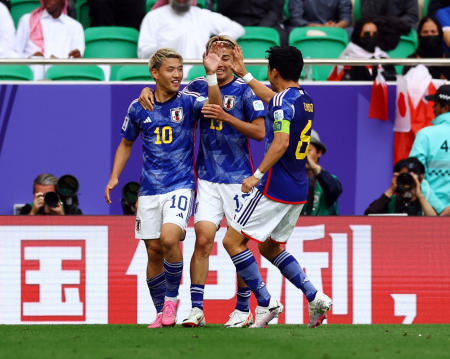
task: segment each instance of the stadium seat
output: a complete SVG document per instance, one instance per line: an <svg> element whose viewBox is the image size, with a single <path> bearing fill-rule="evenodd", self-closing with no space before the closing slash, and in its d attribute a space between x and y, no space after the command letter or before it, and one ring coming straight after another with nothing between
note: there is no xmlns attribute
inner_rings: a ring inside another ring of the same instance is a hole
<svg viewBox="0 0 450 359"><path fill-rule="evenodd" d="M406 58L415 52L417 48L418 44L418 35L416 29L412 29L408 35L404 35L400 37L400 40L396 48L387 52L391 58ZM395 66L397 74L401 74L404 67L399 65Z"/></svg>
<svg viewBox="0 0 450 359"><path fill-rule="evenodd" d="M187 78L188 81L190 81L198 77L205 76L206 74L205 70L203 65L194 65L189 71Z"/></svg>
<svg viewBox="0 0 450 359"><path fill-rule="evenodd" d="M429 16L428 15L428 9L430 1L431 0L425 0L423 4L423 17Z"/></svg>
<svg viewBox="0 0 450 359"><path fill-rule="evenodd" d="M135 65L137 66L130 65L122 66L118 69L114 79L111 80L120 81L153 81L151 74L147 65Z"/></svg>
<svg viewBox="0 0 450 359"><path fill-rule="evenodd" d="M89 27L91 22L89 13L90 9L87 0L76 0L76 6L75 4L76 11L76 15L77 21L78 21L82 24L84 29L88 28Z"/></svg>
<svg viewBox="0 0 450 359"><path fill-rule="evenodd" d="M242 49L245 58L259 58L263 59L266 58L266 50L273 46L280 46L280 39L278 31L270 27L246 26L245 29L246 33L237 40ZM248 71L251 72L256 79L263 81L267 80L267 66L255 65L247 66Z"/></svg>
<svg viewBox="0 0 450 359"><path fill-rule="evenodd" d="M0 81L29 81L33 80L33 73L30 67L23 65L0 65Z"/></svg>
<svg viewBox="0 0 450 359"><path fill-rule="evenodd" d="M201 8L207 8L206 1L207 0L197 0L197 6Z"/></svg>
<svg viewBox="0 0 450 359"><path fill-rule="evenodd" d="M266 50L273 46L280 46L280 39L278 31L273 28L269 27L251 26L244 26L245 34L237 40L242 49L245 58L266 58Z"/></svg>
<svg viewBox="0 0 450 359"><path fill-rule="evenodd" d="M98 66L80 65L56 65L50 67L46 72L45 78L50 80L59 81L104 81L104 73L102 69Z"/></svg>
<svg viewBox="0 0 450 359"><path fill-rule="evenodd" d="M13 19L16 29L19 21L22 16L27 13L30 13L35 9L40 6L41 6L41 4L39 0L11 0L11 15Z"/></svg>
<svg viewBox="0 0 450 359"><path fill-rule="evenodd" d="M126 27L106 26L104 27L93 27L85 29L85 38L86 48L84 53L84 57L89 58L137 58L137 45L139 34L137 29Z"/></svg>
<svg viewBox="0 0 450 359"><path fill-rule="evenodd" d="M146 12L149 12L153 6L156 2L158 0L147 0L146 3Z"/></svg>
<svg viewBox="0 0 450 359"><path fill-rule="evenodd" d="M361 0L354 0L353 9L353 18L354 22L356 22L362 18L361 9Z"/></svg>
<svg viewBox="0 0 450 359"><path fill-rule="evenodd" d="M289 2L289 0L285 0L283 9L283 13L286 20L290 19Z"/></svg>
<svg viewBox="0 0 450 359"><path fill-rule="evenodd" d="M84 54L84 58L137 58L137 45L139 33L136 29L127 27L107 26L109 27L93 27L85 29L85 42L86 46ZM110 78L114 79L120 66L112 66L111 71Z"/></svg>
<svg viewBox="0 0 450 359"><path fill-rule="evenodd" d="M348 42L348 35L345 29L333 27L300 27L292 30L289 36L289 44L298 48L302 53L304 59L313 58L338 58L341 53L345 48ZM330 66L317 65L312 67L312 79L322 81L327 79L332 67Z"/></svg>

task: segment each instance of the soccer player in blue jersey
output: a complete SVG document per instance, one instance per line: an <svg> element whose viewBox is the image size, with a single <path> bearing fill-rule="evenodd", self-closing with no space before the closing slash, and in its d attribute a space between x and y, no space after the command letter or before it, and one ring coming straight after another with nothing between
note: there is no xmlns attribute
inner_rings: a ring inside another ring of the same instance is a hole
<svg viewBox="0 0 450 359"><path fill-rule="evenodd" d="M206 104L203 108L203 117L200 122L200 144L197 162L198 187L194 218L196 237L195 249L191 261L191 295L192 309L189 315L181 324L186 327L202 326L206 324L203 307L204 290L209 268L209 258L214 242L215 235L223 218L227 218L227 223L231 222L235 214L243 202L245 195L241 190L241 181L254 172L249 147L249 138L261 141L265 135L264 118L266 111L262 102L244 81L234 76L232 68L233 51L237 44L231 37L218 35L211 38L206 45L207 53L214 44L219 43L223 44L223 53L216 73L222 97L223 105ZM225 327L241 327L251 325L253 318L249 306L250 291L239 278L236 308ZM190 82L183 91L196 92L206 96L208 88L206 78L200 77ZM145 106L151 108L152 104L144 100L152 97L149 89L144 89L140 98Z"/></svg>
<svg viewBox="0 0 450 359"><path fill-rule="evenodd" d="M234 51L233 71L250 86L257 96L269 105L266 120L266 150L264 158L252 176L245 179L242 183L242 191L250 194L230 225L223 242L235 265L237 272L256 296L258 305L255 311L255 321L252 327L264 327L283 310L283 306L278 300L271 297L263 281L254 257L247 247L248 238L259 242L259 249L262 255L278 267L283 275L304 292L309 302L310 326L315 327L321 324L332 304L331 299L313 286L294 257L289 253L281 248L280 243L285 243L291 235L307 197L308 183L305 166L314 114L314 106L311 97L299 86L298 82L303 66L302 53L294 47L272 47L268 52L268 78L272 86L272 90L256 80L246 71L241 50L237 46Z"/></svg>
<svg viewBox="0 0 450 359"><path fill-rule="evenodd" d="M156 320L149 327L173 326L176 322L177 298L183 267L183 259L179 243L184 237L186 228L191 212L195 182L193 163L194 135L196 121L206 99L193 92L180 92L179 88L183 75L182 57L173 49L160 49L149 60L149 69L156 82L155 105L152 111L145 110L136 99L130 105L122 127L122 139L117 149L110 179L105 190L105 200L110 204L110 192L117 186L119 177L131 153L133 143L140 133L143 141L143 165L135 230L136 238L145 240L148 256L147 272L148 284L157 312ZM216 46L203 60L208 76L208 95L210 103L221 103L220 93L215 75L221 54L220 46Z"/></svg>

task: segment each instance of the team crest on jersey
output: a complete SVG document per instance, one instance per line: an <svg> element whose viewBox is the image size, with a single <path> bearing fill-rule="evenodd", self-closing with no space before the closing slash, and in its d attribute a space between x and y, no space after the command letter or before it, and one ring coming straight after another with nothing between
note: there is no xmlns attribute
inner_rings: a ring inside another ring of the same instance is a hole
<svg viewBox="0 0 450 359"><path fill-rule="evenodd" d="M177 107L179 108L174 108L170 110L171 116L171 121L176 122L174 123L179 123L183 121L183 108L181 107Z"/></svg>
<svg viewBox="0 0 450 359"><path fill-rule="evenodd" d="M232 110L234 108L235 104L236 97L234 96L229 95L225 95L224 98L224 105L223 103L224 108L228 111Z"/></svg>

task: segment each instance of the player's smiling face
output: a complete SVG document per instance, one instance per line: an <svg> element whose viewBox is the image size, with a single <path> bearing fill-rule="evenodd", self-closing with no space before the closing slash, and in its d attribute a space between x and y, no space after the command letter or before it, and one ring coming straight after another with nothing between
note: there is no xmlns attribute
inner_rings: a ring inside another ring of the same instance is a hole
<svg viewBox="0 0 450 359"><path fill-rule="evenodd" d="M229 83L233 78L232 62L233 58L233 51L231 48L225 47L216 73L219 84L219 85Z"/></svg>
<svg viewBox="0 0 450 359"><path fill-rule="evenodd" d="M179 91L180 86L183 76L183 65L180 59L174 58L167 58L163 63L159 69L152 69L152 75L156 82L158 87L167 92L170 93Z"/></svg>

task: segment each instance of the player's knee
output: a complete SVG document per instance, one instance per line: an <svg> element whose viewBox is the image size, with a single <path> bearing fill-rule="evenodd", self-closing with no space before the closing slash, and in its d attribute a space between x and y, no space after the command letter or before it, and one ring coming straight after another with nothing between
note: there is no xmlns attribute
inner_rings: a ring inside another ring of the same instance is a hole
<svg viewBox="0 0 450 359"><path fill-rule="evenodd" d="M163 253L164 252L166 252L172 249L179 244L179 239L173 236L161 236L160 241Z"/></svg>
<svg viewBox="0 0 450 359"><path fill-rule="evenodd" d="M196 241L195 250L196 255L199 255L203 257L208 257L211 252L214 242L214 238L209 238L206 236L202 235L197 237Z"/></svg>
<svg viewBox="0 0 450 359"><path fill-rule="evenodd" d="M266 240L265 242L262 242L258 244L258 249L262 256L271 261L278 254L282 251L282 250L279 244L274 242L270 240Z"/></svg>

